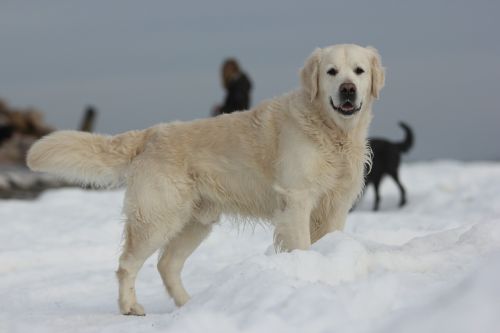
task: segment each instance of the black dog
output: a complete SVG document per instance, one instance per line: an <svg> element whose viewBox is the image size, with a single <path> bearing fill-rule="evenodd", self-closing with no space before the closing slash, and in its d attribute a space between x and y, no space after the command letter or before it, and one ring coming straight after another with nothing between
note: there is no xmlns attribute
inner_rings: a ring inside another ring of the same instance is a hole
<svg viewBox="0 0 500 333"><path fill-rule="evenodd" d="M409 126L400 121L399 125L406 131L406 137L402 142L396 143L383 139L375 138L369 139L369 144L373 153L371 170L367 170L368 172L366 176L366 186L373 184L375 192L375 201L373 209L374 211L378 210L380 201L379 186L384 175L390 175L396 183L400 191L401 195L399 206L400 208L406 204L406 193L404 188L399 179L398 171L401 159L401 153L407 153L413 145L414 139L413 133Z"/></svg>

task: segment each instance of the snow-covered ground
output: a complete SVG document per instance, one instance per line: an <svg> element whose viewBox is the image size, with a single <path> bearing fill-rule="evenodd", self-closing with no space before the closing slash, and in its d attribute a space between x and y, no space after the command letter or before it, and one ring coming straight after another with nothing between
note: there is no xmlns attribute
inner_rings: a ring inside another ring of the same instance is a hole
<svg viewBox="0 0 500 333"><path fill-rule="evenodd" d="M409 204L403 209L395 209L400 195L392 182L386 179L383 186L381 212L370 212L373 196L370 188L356 211L349 215L346 230L327 235L308 251L271 254L272 229L259 226L241 228L224 220L188 261L182 276L193 299L179 310L165 292L156 269L155 257L148 260L139 275L137 285L138 296L147 313L145 317L121 316L117 306L117 285L114 274L120 249L122 218L120 214L122 191L93 192L76 189L64 189L47 192L37 201L0 201L0 332L279 332L420 332L500 332L500 163L464 163L446 161L404 165L401 171L409 196Z"/></svg>

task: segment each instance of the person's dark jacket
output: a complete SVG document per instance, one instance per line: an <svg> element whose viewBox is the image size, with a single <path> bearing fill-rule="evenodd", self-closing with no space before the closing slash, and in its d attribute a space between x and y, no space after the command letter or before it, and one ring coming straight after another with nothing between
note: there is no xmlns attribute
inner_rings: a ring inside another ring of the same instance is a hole
<svg viewBox="0 0 500 333"><path fill-rule="evenodd" d="M248 110L250 106L250 92L252 85L248 77L242 72L238 77L229 83L227 89L227 94L224 103L220 109L220 113L231 113L235 111Z"/></svg>

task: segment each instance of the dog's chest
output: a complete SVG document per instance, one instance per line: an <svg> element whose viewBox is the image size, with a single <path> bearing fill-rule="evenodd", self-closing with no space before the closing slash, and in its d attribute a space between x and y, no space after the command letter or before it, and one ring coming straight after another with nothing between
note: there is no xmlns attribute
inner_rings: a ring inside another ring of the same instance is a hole
<svg viewBox="0 0 500 333"><path fill-rule="evenodd" d="M323 167L318 170L318 185L328 190L337 187L355 188L360 187L362 183L364 166L367 155L366 145L364 143L358 144L348 140L337 140L329 145L322 145L318 148L321 162Z"/></svg>
<svg viewBox="0 0 500 333"><path fill-rule="evenodd" d="M281 139L279 153L279 158L276 165L278 173L277 176L278 185L284 188L292 190L306 190L318 175L318 167L321 163L322 157L318 147L306 137L299 133L290 131L289 133L284 132Z"/></svg>
<svg viewBox="0 0 500 333"><path fill-rule="evenodd" d="M286 133L282 136L281 147L281 157L278 161L279 177L278 181L280 186L290 189L310 190L316 192L322 192L331 188L341 183L354 182L358 183L363 174L363 169L366 153L366 149L364 143L356 144L349 140L337 138L325 138L321 141L312 139L305 135L300 135L295 132Z"/></svg>

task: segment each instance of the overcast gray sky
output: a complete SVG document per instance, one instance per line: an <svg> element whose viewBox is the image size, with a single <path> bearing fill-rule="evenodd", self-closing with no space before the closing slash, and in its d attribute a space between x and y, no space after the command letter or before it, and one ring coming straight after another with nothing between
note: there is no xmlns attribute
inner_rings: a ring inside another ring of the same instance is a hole
<svg viewBox="0 0 500 333"><path fill-rule="evenodd" d="M207 116L211 107L222 100L223 94L219 79L219 66L226 56L236 56L254 81L253 103L278 95L298 87L298 71L305 59L315 47L341 43L355 43L377 47L387 70L386 86L374 108L375 117L370 134L398 140L403 136L396 123L402 119L413 127L417 137L415 149L407 156L407 160L446 158L469 160L500 159L500 109L498 99L500 92L500 1L441 1L431 0L409 1L253 1L109 1L103 0L69 1L15 1L3 0L0 4L0 96L15 106L34 106L45 112L47 121L59 128L76 128L85 104L95 104L100 111L96 131L111 134L127 130L144 128L159 122L194 119Z"/></svg>

